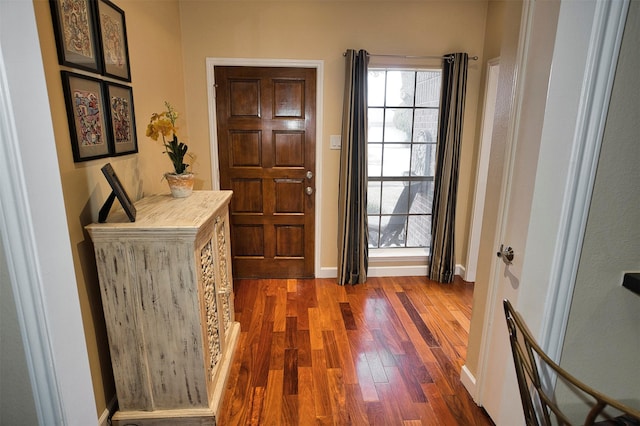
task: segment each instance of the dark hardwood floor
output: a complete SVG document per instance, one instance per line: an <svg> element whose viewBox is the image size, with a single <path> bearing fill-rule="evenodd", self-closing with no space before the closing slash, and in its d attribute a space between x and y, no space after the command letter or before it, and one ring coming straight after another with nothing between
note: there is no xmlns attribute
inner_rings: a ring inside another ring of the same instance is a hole
<svg viewBox="0 0 640 426"><path fill-rule="evenodd" d="M340 287L334 279L284 280L236 280L235 285L235 301L236 319L242 327L218 424L226 425L493 425L486 413L475 404L459 380L461 367L464 363L471 312L473 285L460 280L452 284L439 284L422 277L399 277L395 278L370 278L366 284Z"/></svg>

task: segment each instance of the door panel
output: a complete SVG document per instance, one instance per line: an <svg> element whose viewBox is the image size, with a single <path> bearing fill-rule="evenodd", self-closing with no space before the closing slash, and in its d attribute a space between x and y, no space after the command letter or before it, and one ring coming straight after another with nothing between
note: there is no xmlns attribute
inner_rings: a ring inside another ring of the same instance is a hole
<svg viewBox="0 0 640 426"><path fill-rule="evenodd" d="M315 131L316 69L261 67L215 67L217 120L221 189L231 189L234 193L230 207L234 276L240 278L313 277L315 221Z"/></svg>

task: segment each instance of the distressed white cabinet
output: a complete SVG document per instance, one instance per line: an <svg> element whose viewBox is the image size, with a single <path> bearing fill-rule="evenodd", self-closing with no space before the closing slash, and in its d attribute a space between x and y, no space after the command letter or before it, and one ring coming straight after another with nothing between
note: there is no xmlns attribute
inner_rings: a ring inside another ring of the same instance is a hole
<svg viewBox="0 0 640 426"><path fill-rule="evenodd" d="M232 191L194 191L189 198L174 198L169 195L149 196L136 203L137 217L135 222L129 222L123 212L116 212L104 223L86 226L94 246L119 407L112 420L115 425L178 424L213 425L222 399L234 349L239 335L239 325L234 319L228 207Z"/></svg>

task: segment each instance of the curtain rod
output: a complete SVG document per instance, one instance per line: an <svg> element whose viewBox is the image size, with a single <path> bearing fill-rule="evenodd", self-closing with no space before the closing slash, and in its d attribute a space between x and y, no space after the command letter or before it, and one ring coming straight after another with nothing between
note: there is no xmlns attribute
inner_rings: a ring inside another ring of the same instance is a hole
<svg viewBox="0 0 640 426"><path fill-rule="evenodd" d="M453 57L451 55L433 56L420 56L402 55L384 54L380 54L366 53L370 57L374 56L379 57L388 57L408 59L449 59ZM478 60L478 56L469 56L468 59L471 60ZM343 56L346 56L347 52L343 52Z"/></svg>

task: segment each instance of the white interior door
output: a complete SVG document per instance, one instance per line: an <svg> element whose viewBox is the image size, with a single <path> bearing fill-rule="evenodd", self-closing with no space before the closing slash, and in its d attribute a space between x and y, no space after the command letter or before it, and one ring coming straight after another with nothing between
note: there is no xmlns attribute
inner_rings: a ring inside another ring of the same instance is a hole
<svg viewBox="0 0 640 426"><path fill-rule="evenodd" d="M521 40L515 53L504 58L512 75L501 75L500 95L504 97L510 92L515 93L506 128L506 142L503 152L494 152L493 156L503 157L504 173L500 188L500 213L494 245L494 254L490 280L493 296L489 301L487 315L488 323L485 346L485 362L480 389L481 403L497 425L514 425L523 424L522 411L517 397L518 393L501 301L506 298L516 303L520 290L537 168L537 162L545 103L545 96L549 70L549 61L537 56L535 63L527 63L532 34L528 29L533 25L534 11L533 3L523 5L520 36ZM509 405L504 401L512 401Z"/></svg>

